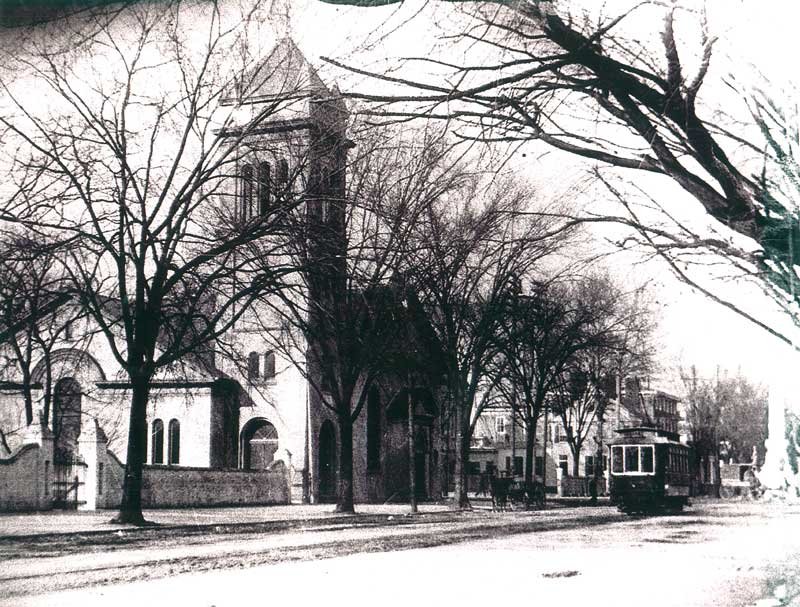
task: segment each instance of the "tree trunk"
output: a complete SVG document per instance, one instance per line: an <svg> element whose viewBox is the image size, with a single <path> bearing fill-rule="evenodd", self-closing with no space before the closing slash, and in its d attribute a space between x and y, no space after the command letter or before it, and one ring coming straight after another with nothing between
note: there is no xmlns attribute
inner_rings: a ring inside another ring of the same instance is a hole
<svg viewBox="0 0 800 607"><path fill-rule="evenodd" d="M596 505L603 469L604 441L604 415L599 415L597 421L597 449L593 474L593 479L590 494L592 503Z"/></svg>
<svg viewBox="0 0 800 607"><path fill-rule="evenodd" d="M45 372L44 399L42 419L42 423L46 426L50 424L50 420L52 397L52 369L49 350L46 347L44 357L45 364L44 366Z"/></svg>
<svg viewBox="0 0 800 607"><path fill-rule="evenodd" d="M31 379L30 373L25 368L23 371L23 382L24 403L26 422L27 425L31 425L34 421L32 392Z"/></svg>
<svg viewBox="0 0 800 607"><path fill-rule="evenodd" d="M147 439L147 424L146 417L151 377L147 376L131 377L132 390L127 451L122 500L118 516L112 522L140 525L146 524L142 513L142 502L141 495L143 466L146 459Z"/></svg>
<svg viewBox="0 0 800 607"><path fill-rule="evenodd" d="M524 479L526 484L532 483L534 479L535 465L535 448L536 426L536 420L529 416L526 421L526 452L525 475Z"/></svg>
<svg viewBox="0 0 800 607"><path fill-rule="evenodd" d="M416 490L416 458L415 447L414 424L414 400L412 396L412 391L409 387L408 396L408 451L409 455L408 459L409 469L409 485L410 511L414 513L418 512Z"/></svg>
<svg viewBox="0 0 800 607"><path fill-rule="evenodd" d="M348 410L344 415L339 415L338 419L340 435L340 451L338 477L338 481L337 502L335 511L341 513L354 513L353 480L353 424Z"/></svg>
<svg viewBox="0 0 800 607"><path fill-rule="evenodd" d="M469 457L469 446L470 442L469 427L469 422L467 417L466 428L463 419L459 421L459 432L456 445L455 495L455 500L454 505L456 509L463 510L470 509L471 505L468 496L468 480L467 476ZM459 414L463 416L463 411Z"/></svg>
<svg viewBox="0 0 800 607"><path fill-rule="evenodd" d="M577 446L571 449L573 456L573 465L572 467L574 477L580 476L579 471L580 473L580 448Z"/></svg>

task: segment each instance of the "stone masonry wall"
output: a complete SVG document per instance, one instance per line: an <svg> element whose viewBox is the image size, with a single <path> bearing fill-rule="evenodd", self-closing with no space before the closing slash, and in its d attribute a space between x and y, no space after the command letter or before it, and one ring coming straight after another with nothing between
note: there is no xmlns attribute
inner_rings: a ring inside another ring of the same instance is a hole
<svg viewBox="0 0 800 607"><path fill-rule="evenodd" d="M49 461L45 471L42 446L29 444L22 447L8 459L0 459L0 511L40 510L48 507L45 492L51 479L45 478L53 473Z"/></svg>
<svg viewBox="0 0 800 607"><path fill-rule="evenodd" d="M285 466L280 462L270 469L257 471L235 470L215 470L199 468L156 466L146 466L143 473L142 499L144 508L205 506L290 504L290 487Z"/></svg>

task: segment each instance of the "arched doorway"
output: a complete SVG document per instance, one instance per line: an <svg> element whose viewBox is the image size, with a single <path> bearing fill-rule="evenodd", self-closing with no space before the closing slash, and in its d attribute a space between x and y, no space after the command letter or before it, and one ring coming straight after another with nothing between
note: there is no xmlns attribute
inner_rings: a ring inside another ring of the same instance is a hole
<svg viewBox="0 0 800 607"><path fill-rule="evenodd" d="M55 384L53 406L53 426L55 454L58 459L70 459L77 450L77 444L81 428L82 393L80 384L71 376L60 380Z"/></svg>
<svg viewBox="0 0 800 607"><path fill-rule="evenodd" d="M274 461L274 455L278 447L278 433L273 424L263 418L256 418L248 422L243 429L241 437L242 457L242 468L250 470L264 470Z"/></svg>
<svg viewBox="0 0 800 607"><path fill-rule="evenodd" d="M336 498L336 439L333 425L329 420L325 420L321 427L319 437L319 502L335 502Z"/></svg>

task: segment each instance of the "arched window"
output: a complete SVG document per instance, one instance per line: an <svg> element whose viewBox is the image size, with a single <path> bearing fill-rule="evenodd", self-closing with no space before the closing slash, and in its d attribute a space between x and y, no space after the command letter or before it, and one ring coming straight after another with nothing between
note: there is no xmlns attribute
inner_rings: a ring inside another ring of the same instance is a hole
<svg viewBox="0 0 800 607"><path fill-rule="evenodd" d="M266 379L271 379L275 377L276 372L275 368L276 364L275 353L271 351L264 353L264 360L263 377Z"/></svg>
<svg viewBox="0 0 800 607"><path fill-rule="evenodd" d="M377 389L373 387L369 392L367 406L367 468L371 471L378 470L380 466L381 434L380 405L379 397Z"/></svg>
<svg viewBox="0 0 800 607"><path fill-rule="evenodd" d="M164 433L163 422L159 419L155 419L152 424L151 433L151 464L164 464Z"/></svg>
<svg viewBox="0 0 800 607"><path fill-rule="evenodd" d="M289 179L289 167L288 162L285 158L281 158L278 162L277 173L277 179L276 179L278 187L282 190L285 190L287 187Z"/></svg>
<svg viewBox="0 0 800 607"><path fill-rule="evenodd" d="M267 162L260 162L258 166L258 189L259 211L260 215L266 215L268 212L270 204L271 190L271 165Z"/></svg>
<svg viewBox="0 0 800 607"><path fill-rule="evenodd" d="M248 356L247 368L248 380L257 380L260 376L260 356L258 352L250 352Z"/></svg>
<svg viewBox="0 0 800 607"><path fill-rule="evenodd" d="M168 431L168 464L173 465L179 464L180 458L180 424L177 419L173 419L169 422Z"/></svg>
<svg viewBox="0 0 800 607"><path fill-rule="evenodd" d="M254 189L254 173L253 166L249 164L242 165L241 173L239 218L242 222L250 219L253 215Z"/></svg>
<svg viewBox="0 0 800 607"><path fill-rule="evenodd" d="M69 458L77 451L77 443L81 428L82 400L82 392L80 384L72 377L59 379L54 388L54 400L53 427L56 453L59 458Z"/></svg>

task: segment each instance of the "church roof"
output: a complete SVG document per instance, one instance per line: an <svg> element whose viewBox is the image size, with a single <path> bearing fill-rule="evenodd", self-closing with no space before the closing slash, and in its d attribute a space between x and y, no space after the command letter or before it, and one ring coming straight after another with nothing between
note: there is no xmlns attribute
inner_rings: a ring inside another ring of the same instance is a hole
<svg viewBox="0 0 800 607"><path fill-rule="evenodd" d="M332 94L291 38L282 38L265 58L253 68L244 73L237 83L234 99L225 99L230 102L235 100L244 103L253 103L275 99L325 97Z"/></svg>

